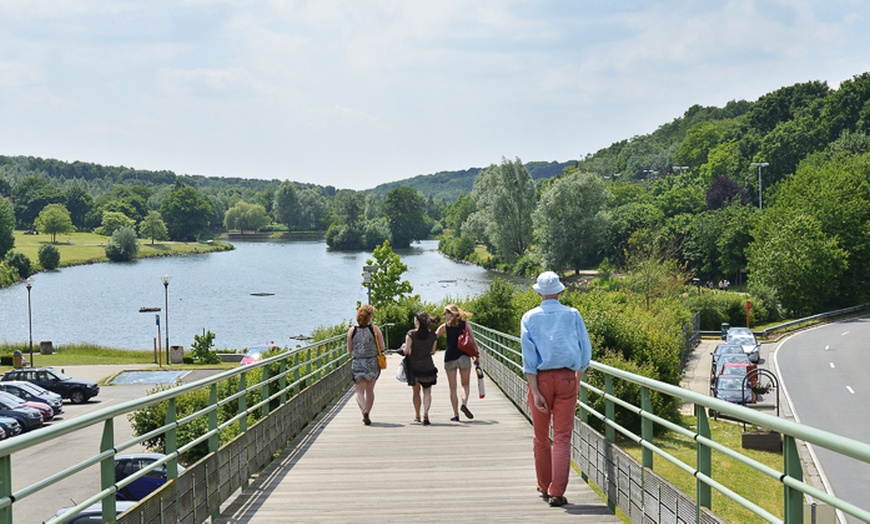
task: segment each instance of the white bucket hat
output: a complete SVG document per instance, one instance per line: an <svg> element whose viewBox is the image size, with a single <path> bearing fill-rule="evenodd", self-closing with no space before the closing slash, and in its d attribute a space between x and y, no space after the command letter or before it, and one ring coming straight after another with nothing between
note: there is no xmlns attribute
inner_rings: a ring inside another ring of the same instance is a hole
<svg viewBox="0 0 870 524"><path fill-rule="evenodd" d="M555 272L547 271L540 274L537 279L537 282L532 286L535 291L541 295L554 295L563 291L565 287L561 282L558 275Z"/></svg>

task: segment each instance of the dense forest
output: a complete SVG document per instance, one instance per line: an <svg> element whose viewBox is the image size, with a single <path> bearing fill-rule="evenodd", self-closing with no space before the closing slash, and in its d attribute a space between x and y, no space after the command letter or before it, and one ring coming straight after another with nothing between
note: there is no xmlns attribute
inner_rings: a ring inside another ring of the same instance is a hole
<svg viewBox="0 0 870 524"><path fill-rule="evenodd" d="M705 285L727 279L749 291L761 306L757 315L798 315L865 301L870 269L864 262L870 254L870 74L862 73L832 89L825 82L811 81L778 89L754 101L731 101L721 108L693 106L652 133L625 139L574 162L525 162L503 158L487 167L415 177L360 192L288 181L216 178L19 156L0 156L0 241L0 257L14 254L13 228L48 232L93 231L110 236L122 228L141 238L187 240L208 238L219 232L322 231L331 249L372 249L386 241L399 248L423 238L439 237L444 253L517 274L531 275L543 268L566 272L597 268L602 275L624 273L641 274L653 267Z"/></svg>

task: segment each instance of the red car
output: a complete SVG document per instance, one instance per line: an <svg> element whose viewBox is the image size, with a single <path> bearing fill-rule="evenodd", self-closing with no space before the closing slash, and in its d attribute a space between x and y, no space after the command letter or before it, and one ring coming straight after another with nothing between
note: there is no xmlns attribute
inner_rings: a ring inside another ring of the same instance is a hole
<svg viewBox="0 0 870 524"><path fill-rule="evenodd" d="M260 361L266 353L279 347L273 342L268 343L270 344L263 344L249 347L240 364L242 366L252 364Z"/></svg>
<svg viewBox="0 0 870 524"><path fill-rule="evenodd" d="M38 410L42 415L43 422L50 422L54 417L54 411L51 406L42 402L34 401L25 401L18 397L10 393L0 391L0 398L5 398L8 402L13 403L17 402L25 406Z"/></svg>

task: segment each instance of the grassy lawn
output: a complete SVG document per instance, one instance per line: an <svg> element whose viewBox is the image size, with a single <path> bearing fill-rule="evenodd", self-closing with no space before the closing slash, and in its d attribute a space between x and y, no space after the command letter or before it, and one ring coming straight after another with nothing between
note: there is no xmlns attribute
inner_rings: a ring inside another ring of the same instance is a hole
<svg viewBox="0 0 870 524"><path fill-rule="evenodd" d="M783 486L780 482L713 450L712 455L712 478L773 514L782 518ZM779 453L742 449L743 425L710 418L712 439L727 447L779 471L783 470L783 457ZM696 449L693 439L670 433L655 438L655 444L692 467L696 467ZM757 522L760 518L713 489L711 511L727 522ZM696 479L662 457L655 456L653 470L693 498L696 493ZM641 458L641 448L633 443L620 442L619 445L640 462ZM695 430L695 417L684 417L683 426Z"/></svg>
<svg viewBox="0 0 870 524"><path fill-rule="evenodd" d="M84 344L76 344L74 345L59 345L54 347L54 352L50 355L43 355L39 353L39 347L34 347L34 359L37 367L52 367L59 368L64 366L83 365L154 364L154 350L139 351L109 348L100 346ZM19 349L29 361L29 344L0 343L0 355L9 356ZM218 368L228 370L239 365L236 361L207 366L211 369ZM186 364L172 364L171 369L203 369L202 365ZM0 375L12 367L8 365L0 366ZM163 362L165 367L165 353Z"/></svg>
<svg viewBox="0 0 870 524"><path fill-rule="evenodd" d="M58 235L56 246L60 253L60 262L61 267L109 261L105 255L105 247L108 237L103 236L92 233L79 232L66 235ZM161 256L192 254L229 250L232 246L223 242L202 243L198 242L183 242L165 241L157 242L153 245L147 240L140 239L140 247L138 258ZM47 234L28 235L21 231L14 232L15 245L13 249L26 255L38 270L42 269L38 263L38 252L40 245L51 242L51 236Z"/></svg>

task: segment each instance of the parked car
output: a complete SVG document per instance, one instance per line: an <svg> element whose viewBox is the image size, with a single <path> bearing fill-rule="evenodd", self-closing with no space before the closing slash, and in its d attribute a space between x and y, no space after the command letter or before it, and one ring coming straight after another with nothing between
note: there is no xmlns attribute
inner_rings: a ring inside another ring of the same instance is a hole
<svg viewBox="0 0 870 524"><path fill-rule="evenodd" d="M103 522L102 517L102 502L87 507L68 519L63 521L66 524L86 524L99 523ZM130 501L116 500L116 516L120 515L137 503L134 501ZM74 506L70 506L59 509L54 516L58 518Z"/></svg>
<svg viewBox="0 0 870 524"><path fill-rule="evenodd" d="M22 431L22 427L20 423L15 419L7 416L0 416L0 428L2 428L6 434L7 438L19 435Z"/></svg>
<svg viewBox="0 0 870 524"><path fill-rule="evenodd" d="M41 402L24 400L10 393L0 391L0 399L4 399L11 403L18 402L22 405L38 410L40 412L44 422L50 422L54 417L54 413L51 407L47 404Z"/></svg>
<svg viewBox="0 0 870 524"><path fill-rule="evenodd" d="M757 363L760 358L760 346L755 336L749 328L745 327L731 327L726 334L726 343L731 344L740 345L752 362Z"/></svg>
<svg viewBox="0 0 870 524"><path fill-rule="evenodd" d="M239 364L242 366L252 364L261 361L265 354L274 349L278 348L277 344L271 343L267 344L262 344L249 347Z"/></svg>
<svg viewBox="0 0 870 524"><path fill-rule="evenodd" d="M6 399L0 398L0 416L9 417L15 419L20 425L23 433L43 426L43 418L42 413L38 410L24 406L21 402L10 402Z"/></svg>
<svg viewBox="0 0 870 524"><path fill-rule="evenodd" d="M63 372L49 367L45 368L14 369L6 372L2 377L2 381L27 381L60 395L63 399L68 399L75 404L83 403L99 394L99 385L93 381L83 380L68 377Z"/></svg>
<svg viewBox="0 0 870 524"><path fill-rule="evenodd" d="M748 386L743 388L743 376L721 375L712 389L714 397L719 399L738 404L745 404L755 402L754 394Z"/></svg>
<svg viewBox="0 0 870 524"><path fill-rule="evenodd" d="M718 362L719 357L725 354L744 354L742 346L724 343L716 346L713 352L711 352L712 357L711 366L711 376L715 374L715 370Z"/></svg>
<svg viewBox="0 0 870 524"><path fill-rule="evenodd" d="M748 356L742 353L738 353L736 354L724 354L720 356L718 360L712 376L711 377L711 383L715 382L716 378L722 373L723 366L727 363L739 362L741 363L752 364Z"/></svg>
<svg viewBox="0 0 870 524"><path fill-rule="evenodd" d="M60 415L63 411L63 407L62 397L41 387L29 382L23 381L0 381L0 391L6 392L12 394L25 401L32 401L41 402L50 406L55 416Z"/></svg>
<svg viewBox="0 0 870 524"><path fill-rule="evenodd" d="M167 481L167 470L166 465L162 464L119 490L115 496L120 500L138 501L147 496L161 486ZM114 462L115 466L115 481L118 482L161 459L166 456L160 453L138 452L136 453L120 454L115 456ZM178 474L184 471L184 467L178 465Z"/></svg>
<svg viewBox="0 0 870 524"><path fill-rule="evenodd" d="M724 364L717 380L724 376L736 376L742 379L748 375L751 376L750 377L747 383L750 386L754 385L758 382L757 373L748 374L757 368L757 365L751 363L741 362L730 362Z"/></svg>

